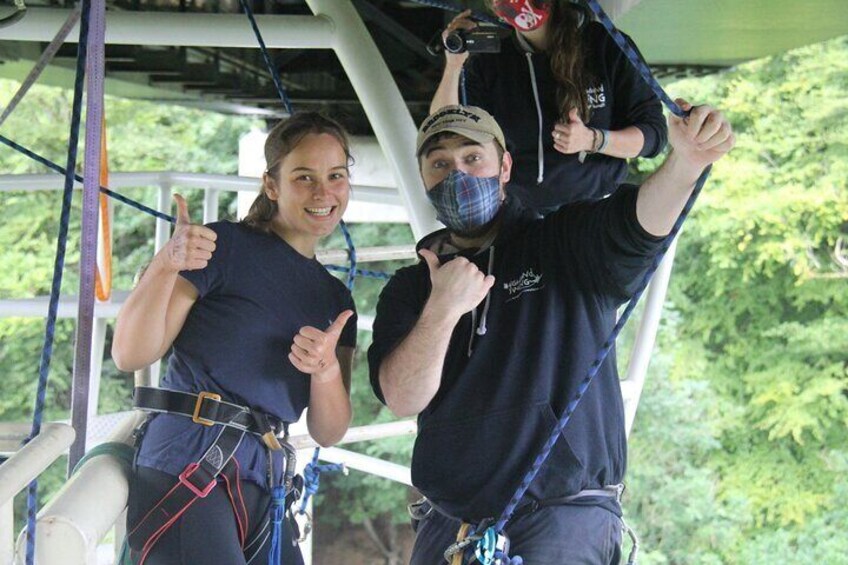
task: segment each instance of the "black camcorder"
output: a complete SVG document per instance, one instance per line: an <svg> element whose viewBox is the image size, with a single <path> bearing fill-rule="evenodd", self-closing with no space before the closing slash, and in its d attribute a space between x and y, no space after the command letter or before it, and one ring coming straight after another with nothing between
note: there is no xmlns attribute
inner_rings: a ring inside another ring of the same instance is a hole
<svg viewBox="0 0 848 565"><path fill-rule="evenodd" d="M462 53L466 51L473 53L496 53L500 51L500 38L498 33L495 29L477 28L472 30L456 30L447 35L444 40L444 46L447 51L451 53Z"/></svg>
<svg viewBox="0 0 848 565"><path fill-rule="evenodd" d="M501 37L498 29L493 27L480 27L470 30L454 30L441 41L441 32L437 33L428 45L428 51L434 55L443 50L456 54L465 52L476 53L495 53L500 52L500 45Z"/></svg>

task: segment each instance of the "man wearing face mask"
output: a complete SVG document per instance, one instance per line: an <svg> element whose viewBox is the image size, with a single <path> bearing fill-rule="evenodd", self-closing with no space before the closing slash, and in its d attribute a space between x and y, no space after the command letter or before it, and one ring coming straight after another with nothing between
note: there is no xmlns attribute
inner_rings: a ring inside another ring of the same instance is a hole
<svg viewBox="0 0 848 565"><path fill-rule="evenodd" d="M544 443L613 326L617 307L629 298L682 209L701 171L728 151L735 141L729 125L719 112L707 106L697 107L686 121L671 117L671 138L675 148L664 165L641 186L624 186L607 199L568 205L542 219L503 191L510 177L512 158L504 149L504 135L492 116L478 107L447 106L424 120L416 142L422 179L439 218L448 228L424 237L417 246L423 262L397 271L380 295L369 356L371 384L378 398L400 417L417 415L419 427L412 460L412 482L428 499L432 511L421 513L412 560L413 565L441 564L444 550L464 535L463 523L475 525L500 514ZM622 401L614 355L610 355L581 401L565 431L506 527L513 554L530 564L618 563L621 527L619 499L627 455Z"/></svg>

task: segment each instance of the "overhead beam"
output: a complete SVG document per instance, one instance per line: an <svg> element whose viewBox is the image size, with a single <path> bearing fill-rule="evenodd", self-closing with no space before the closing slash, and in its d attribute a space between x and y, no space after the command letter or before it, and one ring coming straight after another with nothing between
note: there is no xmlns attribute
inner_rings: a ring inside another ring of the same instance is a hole
<svg viewBox="0 0 848 565"><path fill-rule="evenodd" d="M227 48L257 48L257 40L246 17L241 14L110 11L107 15L106 44L212 47ZM319 49L332 46L333 25L327 18L316 16L282 15L257 15L256 20L268 48ZM0 41L10 40L47 42L51 40L70 14L70 10L31 7L25 17L15 25L0 29ZM68 37L68 42L75 42L79 34L77 25Z"/></svg>
<svg viewBox="0 0 848 565"><path fill-rule="evenodd" d="M848 3L844 0L816 0L812 2L799 2L795 0L713 0L706 2L699 0L644 0L617 21L623 31L631 35L648 61L655 65L698 65L731 66L747 61L784 52L788 50L848 34Z"/></svg>

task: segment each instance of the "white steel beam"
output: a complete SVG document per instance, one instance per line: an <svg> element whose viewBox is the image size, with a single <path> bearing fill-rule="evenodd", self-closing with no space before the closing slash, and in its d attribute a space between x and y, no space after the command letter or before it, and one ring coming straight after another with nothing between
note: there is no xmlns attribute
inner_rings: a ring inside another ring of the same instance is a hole
<svg viewBox="0 0 848 565"><path fill-rule="evenodd" d="M246 16L242 14L225 14L162 12L108 11L106 23L106 44L158 46L181 46L235 48L258 48L258 43ZM256 15L256 20L268 48L318 49L330 47L334 31L331 22L324 18L309 16L285 15ZM14 25L0 30L0 40L34 41L47 42L51 40L70 14L70 10L30 7L25 17ZM77 25L69 34L68 42L78 41L79 32Z"/></svg>
<svg viewBox="0 0 848 565"><path fill-rule="evenodd" d="M414 436L417 432L417 424L415 420L410 419L393 422L354 427L349 429L337 445L343 445L358 442L393 437L406 436ZM297 423L292 425L292 431L304 432L291 436L289 442L295 449L300 450L317 447L317 443L306 432L305 424Z"/></svg>
<svg viewBox="0 0 848 565"><path fill-rule="evenodd" d="M110 173L109 188L115 190L151 186L158 186L169 189L174 186L185 187L191 189L213 190L234 192L247 191L258 193L260 179L255 177L196 173L187 173L172 171L161 171L157 172L124 172ZM45 174L13 175L0 175L0 192L23 192L61 189L62 176L51 173ZM351 200L356 201L400 205L402 201L397 189L390 187L353 184L352 189ZM172 203L169 195L164 209L160 210L169 213ZM75 189L81 189L82 185L76 182Z"/></svg>
<svg viewBox="0 0 848 565"><path fill-rule="evenodd" d="M13 556L14 546L14 524L13 499L4 503L0 503L0 563L13 563L14 555Z"/></svg>
<svg viewBox="0 0 848 565"><path fill-rule="evenodd" d="M632 428L655 343L673 265L678 240L676 239L672 243L667 253L652 279L646 295L644 311L635 338L634 346L629 361L626 378L620 383L624 402L626 433L628 437Z"/></svg>
<svg viewBox="0 0 848 565"><path fill-rule="evenodd" d="M389 163L409 216L412 229L416 239L439 227L432 206L426 197L415 156L415 141L417 128L382 56L352 3L348 0L306 0L316 16L325 16L335 25L332 46L355 90Z"/></svg>
<svg viewBox="0 0 848 565"><path fill-rule="evenodd" d="M128 492L128 478L120 461L111 456L103 455L89 460L65 483L57 495L38 513L36 535L36 562L41 563L85 564L96 563L96 548L98 543L113 526L126 507ZM132 433L144 417L143 413L137 411L121 422L112 435L110 441L131 444ZM25 530L18 539L17 550L20 556L25 543Z"/></svg>
<svg viewBox="0 0 848 565"><path fill-rule="evenodd" d="M39 475L54 461L68 449L75 437L75 430L67 424L49 423L42 426L41 433L32 440L22 447L0 466L0 505L4 504L11 499L20 491L28 485L31 480Z"/></svg>
<svg viewBox="0 0 848 565"><path fill-rule="evenodd" d="M357 263L362 263L395 260L404 260L415 259L417 255L414 245L401 245L397 246L371 247L356 248ZM316 258L323 264L340 264L348 261L348 253L347 249L341 249L331 250L316 250Z"/></svg>
<svg viewBox="0 0 848 565"><path fill-rule="evenodd" d="M410 468L391 462L334 447L321 449L319 458L332 463L343 463L347 467L391 480L412 487Z"/></svg>

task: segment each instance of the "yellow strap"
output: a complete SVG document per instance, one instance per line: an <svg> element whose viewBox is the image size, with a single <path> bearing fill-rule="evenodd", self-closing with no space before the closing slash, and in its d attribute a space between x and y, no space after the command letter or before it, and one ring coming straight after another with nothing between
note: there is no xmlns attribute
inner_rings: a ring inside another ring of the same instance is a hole
<svg viewBox="0 0 848 565"><path fill-rule="evenodd" d="M460 527L457 534L456 541L459 542L463 540L468 536L468 532L472 524L463 522ZM452 560L450 565L462 565L462 562L464 551L459 551L453 555Z"/></svg>

